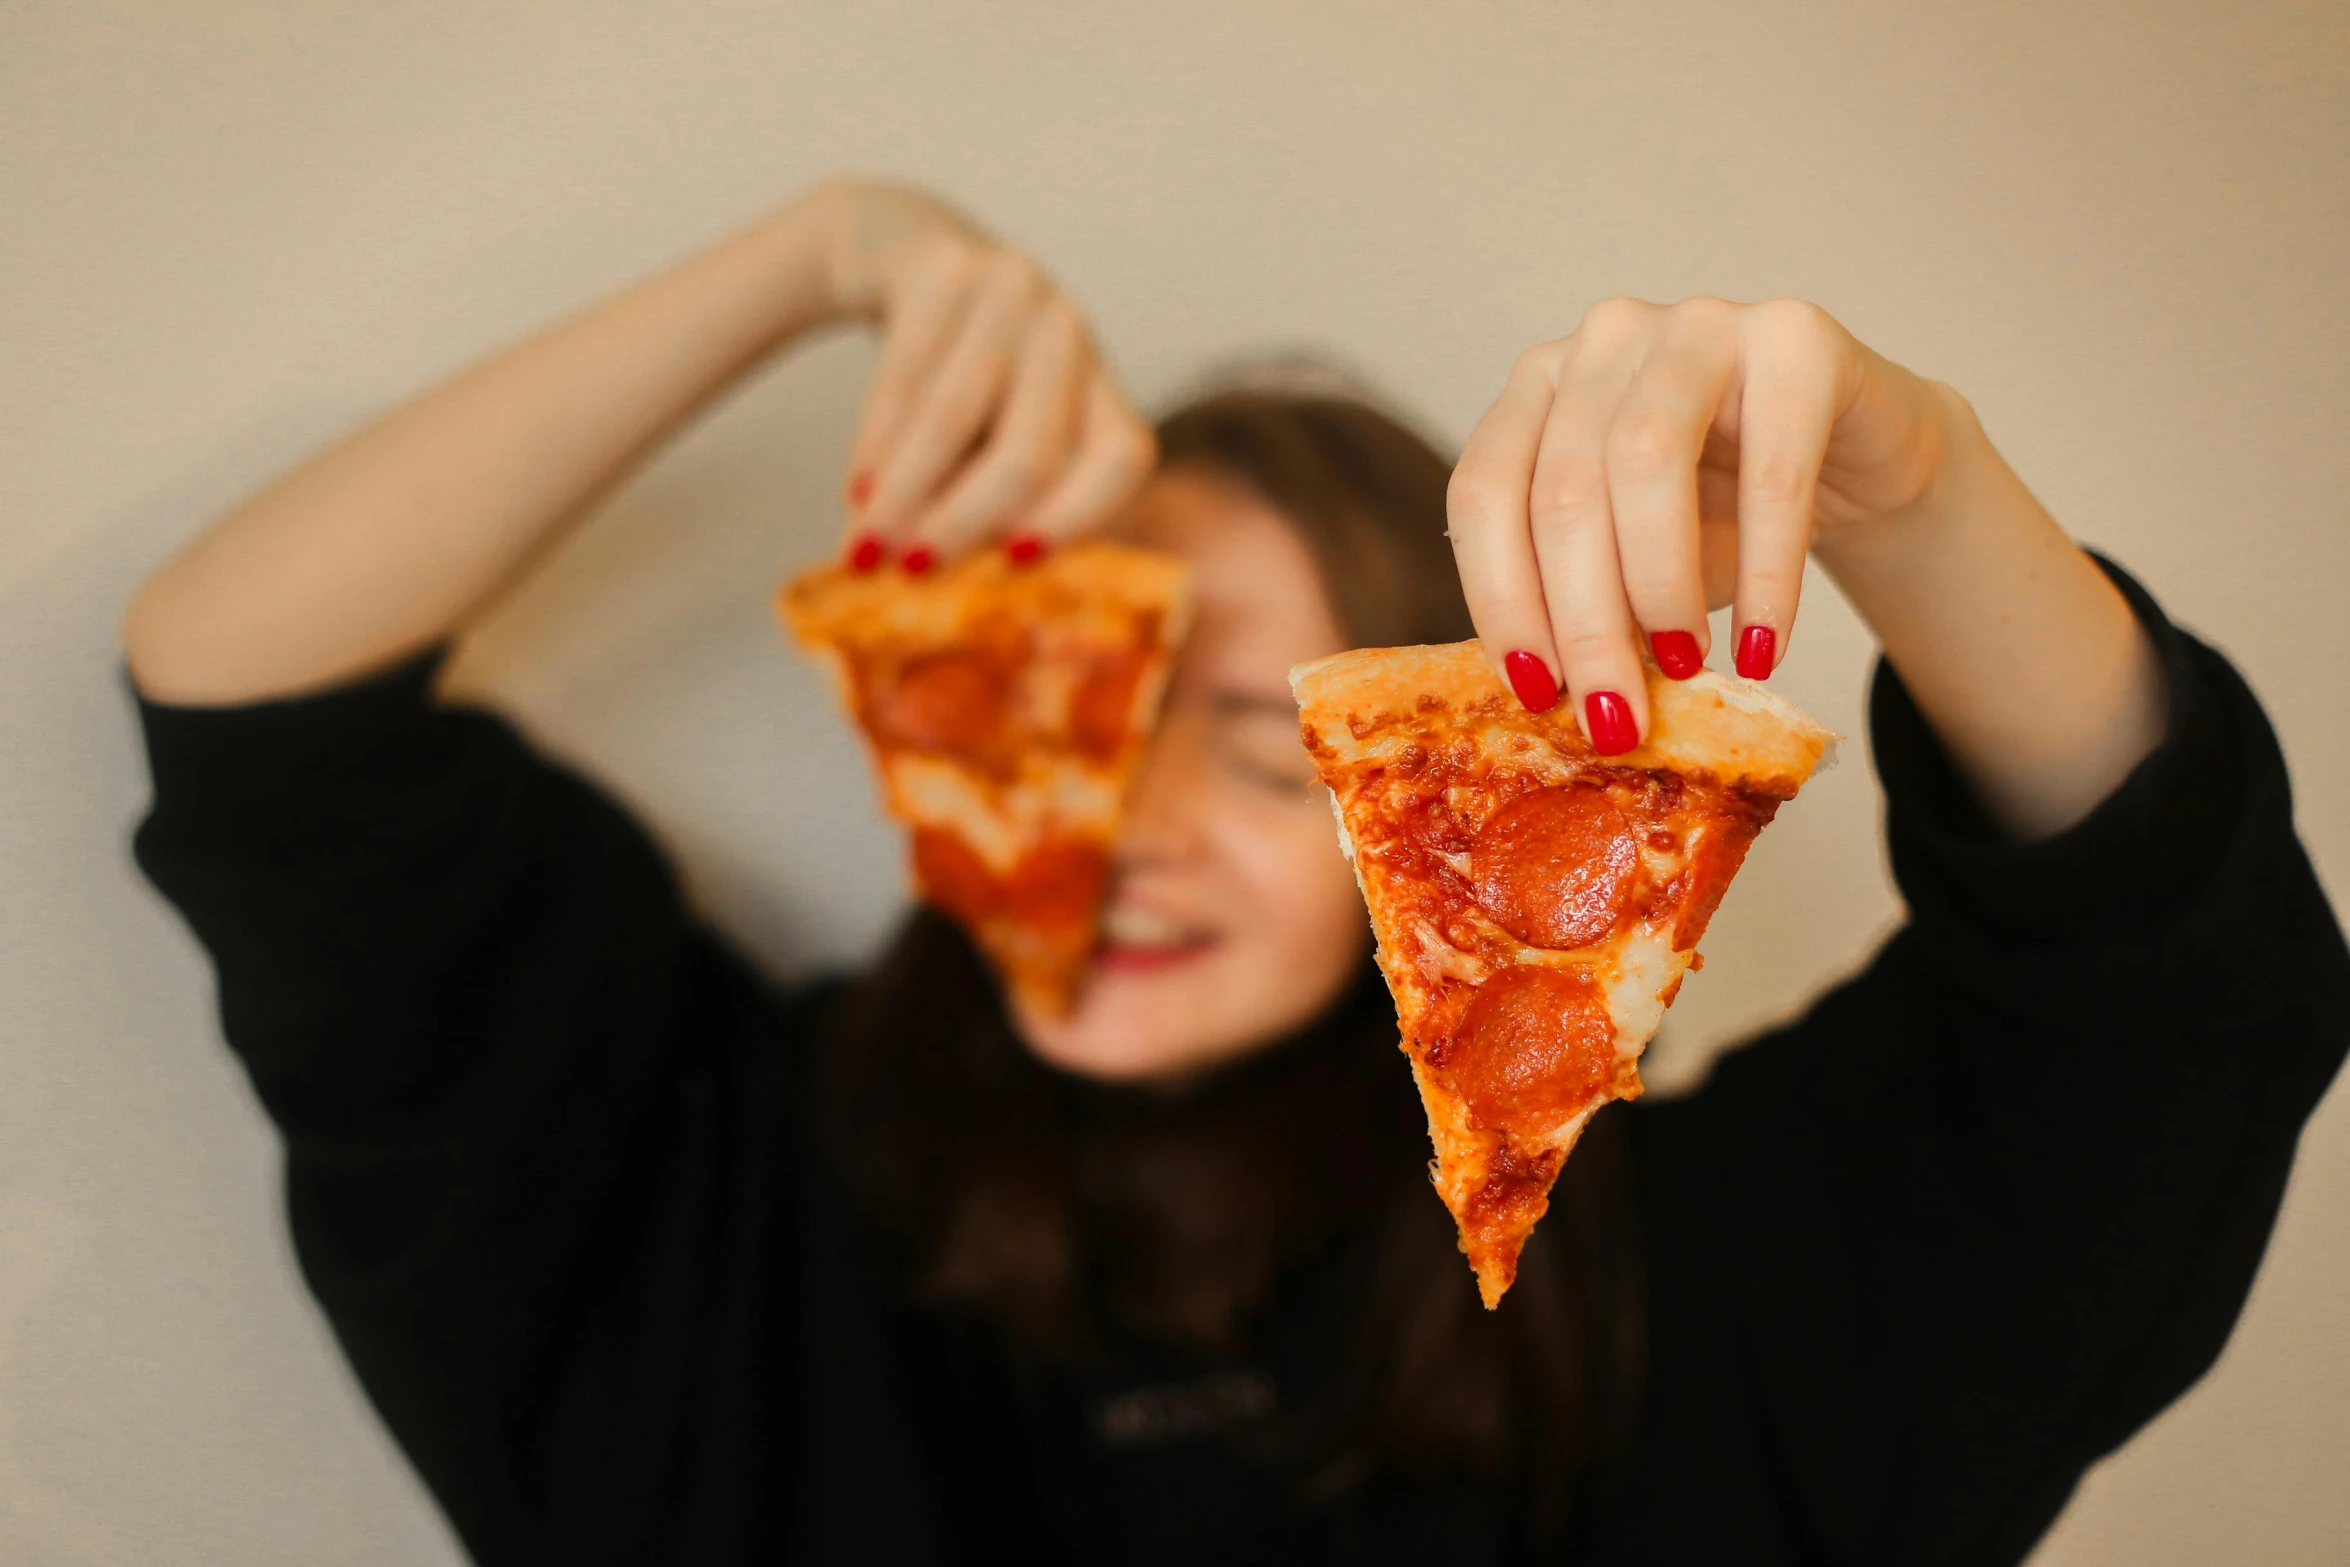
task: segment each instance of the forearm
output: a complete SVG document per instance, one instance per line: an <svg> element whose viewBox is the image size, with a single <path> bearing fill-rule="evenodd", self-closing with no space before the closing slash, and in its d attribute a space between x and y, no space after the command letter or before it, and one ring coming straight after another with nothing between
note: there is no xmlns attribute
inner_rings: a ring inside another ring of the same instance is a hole
<svg viewBox="0 0 2350 1567"><path fill-rule="evenodd" d="M241 505L147 582L125 622L129 666L141 689L160 700L205 704L248 702L324 686L384 664L450 632L667 436L777 346L831 312L825 198L802 201L686 263L469 369L342 440Z"/></svg>
<svg viewBox="0 0 2350 1567"><path fill-rule="evenodd" d="M2162 737L2167 713L2163 677L2151 643L2118 590L2052 519L1990 444L1964 402L1945 388L1935 388L1948 411L1947 442L1933 482L1905 514L1854 526L1822 540L1815 553L1873 627L1911 695L1995 822L2021 838L2049 837L2080 820L2117 786Z"/></svg>

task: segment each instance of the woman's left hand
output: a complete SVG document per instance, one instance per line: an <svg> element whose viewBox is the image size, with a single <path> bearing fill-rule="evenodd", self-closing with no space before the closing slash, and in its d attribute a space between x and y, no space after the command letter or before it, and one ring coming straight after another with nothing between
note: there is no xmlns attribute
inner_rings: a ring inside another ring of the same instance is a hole
<svg viewBox="0 0 2350 1567"><path fill-rule="evenodd" d="M1767 678L1788 647L1808 549L1826 534L1895 523L1928 490L1950 443L1950 395L1869 350L1817 306L1789 299L1746 306L1697 297L1668 307L1620 298L1595 306L1571 335L1527 351L1467 444L1448 493L1450 531L1468 603L1482 640L1527 708L1548 709L1564 686L1595 750L1608 755L1630 750L1649 726L1640 639L1667 676L1687 679L1707 657L1709 608L1734 602L1735 668L1748 678Z"/></svg>

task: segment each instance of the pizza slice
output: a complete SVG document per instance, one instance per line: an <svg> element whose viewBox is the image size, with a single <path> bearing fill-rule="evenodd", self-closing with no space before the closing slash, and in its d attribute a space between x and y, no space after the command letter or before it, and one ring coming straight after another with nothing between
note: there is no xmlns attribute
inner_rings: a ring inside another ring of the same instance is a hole
<svg viewBox="0 0 2350 1567"><path fill-rule="evenodd" d="M1379 963L1397 1004L1402 1038L1430 1120L1436 1187L1455 1219L1488 1309L1499 1303L1566 1156L1598 1107L1642 1092L1637 1062L1687 971L1701 964L1695 946L1754 837L1819 764L1835 737L1760 685L1708 670L1683 683L1648 673L1651 733L1634 752L1599 758L1564 709L1529 714L1493 674L1479 642L1341 653L1291 671L1307 746L1334 798L1341 836L1370 909Z"/></svg>
<svg viewBox="0 0 2350 1567"><path fill-rule="evenodd" d="M887 808L908 830L915 891L966 928L1016 997L1049 1014L1068 1010L1089 958L1127 786L1149 735L1191 604L1190 570L1177 556L1117 544L1086 541L1029 564L1014 564L1001 551L981 552L939 574L860 573L832 564L790 580L777 595L777 612L798 640L830 665L840 699L859 725L882 779Z"/></svg>

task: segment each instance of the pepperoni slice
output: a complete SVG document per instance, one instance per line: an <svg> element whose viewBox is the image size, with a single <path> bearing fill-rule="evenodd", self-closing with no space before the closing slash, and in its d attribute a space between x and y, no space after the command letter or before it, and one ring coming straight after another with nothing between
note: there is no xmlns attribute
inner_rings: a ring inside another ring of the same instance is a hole
<svg viewBox="0 0 2350 1567"><path fill-rule="evenodd" d="M1024 853L1004 885L1005 910L1018 920L1039 925L1075 925L1089 918L1099 906L1110 871L1105 851L1093 844L1063 840L1044 842Z"/></svg>
<svg viewBox="0 0 2350 1567"><path fill-rule="evenodd" d="M908 661L883 693L876 715L880 729L896 742L916 750L962 754L980 753L1000 734L1009 704L1008 679L998 662L981 651L963 649L930 654Z"/></svg>
<svg viewBox="0 0 2350 1567"><path fill-rule="evenodd" d="M980 855L953 832L926 827L917 829L913 835L912 856L916 879L925 900L955 919L970 924L986 918L1002 907L1003 886Z"/></svg>
<svg viewBox="0 0 2350 1567"><path fill-rule="evenodd" d="M1049 840L1028 850L1005 876L999 876L961 837L948 830L924 827L914 833L913 858L917 881L927 902L969 926L1001 914L1031 925L1078 925L1097 909L1108 877L1107 855L1096 845L1070 840Z"/></svg>
<svg viewBox="0 0 2350 1567"><path fill-rule="evenodd" d="M1546 788L1518 797L1493 815L1478 832L1470 848L1472 887L1478 904L1507 932L1532 946L1566 951L1592 944L1611 934L1627 899L1638 860L1637 845L1625 817L1603 790L1588 785Z"/></svg>
<svg viewBox="0 0 2350 1567"><path fill-rule="evenodd" d="M1521 963L1500 970L1479 989L1455 1033L1432 1062L1487 1128L1541 1138L1611 1088L1616 1072L1615 1033L1599 988L1588 972Z"/></svg>
<svg viewBox="0 0 2350 1567"><path fill-rule="evenodd" d="M1693 949L1702 936L1763 823L1750 814L1722 818L1700 836L1676 885L1683 895L1674 926L1673 945L1676 951Z"/></svg>
<svg viewBox="0 0 2350 1567"><path fill-rule="evenodd" d="M1071 731L1078 748L1088 756L1101 761L1112 760L1129 740L1136 695L1147 657L1140 649L1106 654L1092 662L1072 698Z"/></svg>

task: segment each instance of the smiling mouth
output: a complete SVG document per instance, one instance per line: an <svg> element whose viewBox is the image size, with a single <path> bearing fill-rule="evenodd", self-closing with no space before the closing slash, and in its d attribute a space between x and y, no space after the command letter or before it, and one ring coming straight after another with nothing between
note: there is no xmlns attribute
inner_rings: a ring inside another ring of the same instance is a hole
<svg viewBox="0 0 2350 1567"><path fill-rule="evenodd" d="M1150 910L1115 905L1104 918L1095 965L1107 973L1155 973L1196 959L1216 945L1219 939L1213 931L1185 925Z"/></svg>

